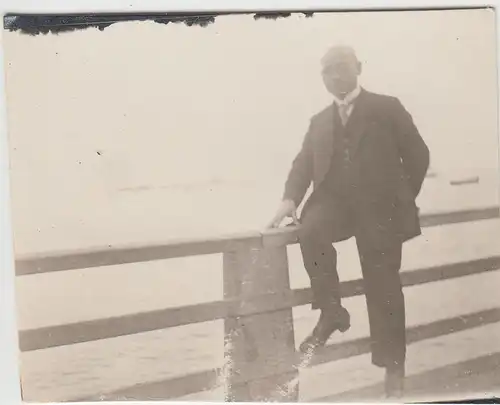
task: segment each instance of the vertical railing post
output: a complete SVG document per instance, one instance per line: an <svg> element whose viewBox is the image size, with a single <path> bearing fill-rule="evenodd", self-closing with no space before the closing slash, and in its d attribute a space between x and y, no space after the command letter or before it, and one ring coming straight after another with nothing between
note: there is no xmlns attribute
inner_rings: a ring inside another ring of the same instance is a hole
<svg viewBox="0 0 500 405"><path fill-rule="evenodd" d="M247 402L265 401L280 402L292 402L298 399L298 370L294 367L295 345L292 308L278 309L272 311L245 316L226 318L225 323L226 344L225 348L226 370L226 401ZM289 297L290 287L286 245L267 246L263 243L261 247L242 248L237 251L225 253L223 261L224 277L224 299L239 300L241 310L252 308L260 295L269 294L275 297Z"/></svg>

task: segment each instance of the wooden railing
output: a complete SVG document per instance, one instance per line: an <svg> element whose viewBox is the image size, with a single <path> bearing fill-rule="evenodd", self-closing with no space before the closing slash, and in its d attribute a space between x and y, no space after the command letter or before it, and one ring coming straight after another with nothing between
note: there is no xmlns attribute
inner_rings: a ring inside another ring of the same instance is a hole
<svg viewBox="0 0 500 405"><path fill-rule="evenodd" d="M18 257L16 261L17 276L167 259L177 257L223 253L224 299L219 301L47 327L20 331L20 349L24 352L111 338L202 322L224 319L226 341L225 350L226 366L224 370L206 370L180 378L137 385L104 395L99 395L99 399L113 400L118 398L137 399L165 399L177 397L211 388L222 371L225 375L226 399L230 401L292 401L298 397L297 368L298 357L295 350L292 308L312 302L310 289L291 290L286 246L297 242L297 233L295 227L203 240L190 240L143 246L114 246L76 251ZM500 269L500 255L467 262L456 263L402 272L402 281L405 287ZM408 329L408 339L410 343L487 323L500 321L500 307ZM499 218L499 207L490 207L482 209L422 215L421 225L426 227ZM369 350L367 337L326 348L312 360L311 365L364 353ZM342 297L350 297L363 294L362 279L341 283Z"/></svg>

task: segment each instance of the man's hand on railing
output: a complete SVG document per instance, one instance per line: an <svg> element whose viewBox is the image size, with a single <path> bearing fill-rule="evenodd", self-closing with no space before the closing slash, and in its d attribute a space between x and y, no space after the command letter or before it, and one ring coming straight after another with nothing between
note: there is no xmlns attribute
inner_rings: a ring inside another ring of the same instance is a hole
<svg viewBox="0 0 500 405"><path fill-rule="evenodd" d="M274 217L267 226L267 228L276 228L280 226L283 220L287 217L291 217L293 221L293 224L298 225L300 224L297 217L297 208L292 200L283 200L280 205Z"/></svg>

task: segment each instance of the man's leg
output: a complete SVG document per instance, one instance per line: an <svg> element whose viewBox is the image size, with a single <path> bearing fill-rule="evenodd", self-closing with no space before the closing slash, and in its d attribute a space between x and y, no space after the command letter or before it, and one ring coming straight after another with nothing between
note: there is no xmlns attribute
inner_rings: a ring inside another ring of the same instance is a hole
<svg viewBox="0 0 500 405"><path fill-rule="evenodd" d="M340 287L337 269L337 252L331 243L339 239L338 230L340 229L339 224L333 223L332 204L324 205L315 204L308 209L301 221L301 229L299 233L299 241L305 268L310 278L313 295L312 309L321 309L321 314L317 325L312 334L301 345L301 351L307 351L316 347L323 346L332 333L337 330L346 331L350 325L349 313L341 305Z"/></svg>
<svg viewBox="0 0 500 405"><path fill-rule="evenodd" d="M358 247L362 268L369 319L371 339L372 357L372 363L377 366L386 368L386 389L390 395L398 391L402 391L406 350L405 307L404 296L399 271L401 266L402 244L399 242L395 242L382 249L374 249L368 244L359 243Z"/></svg>

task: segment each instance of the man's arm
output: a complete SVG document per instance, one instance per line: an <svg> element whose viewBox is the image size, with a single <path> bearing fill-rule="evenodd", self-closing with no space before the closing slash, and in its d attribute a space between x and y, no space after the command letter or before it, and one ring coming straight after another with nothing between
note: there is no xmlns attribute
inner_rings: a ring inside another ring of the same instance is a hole
<svg viewBox="0 0 500 405"><path fill-rule="evenodd" d="M394 127L399 150L405 172L409 179L410 186L412 187L415 197L419 194L429 166L430 160L430 152L413 121L412 117L397 98L395 98L393 119Z"/></svg>
<svg viewBox="0 0 500 405"><path fill-rule="evenodd" d="M285 190L283 196L283 200L290 200L294 202L296 207L298 207L302 201L311 183L313 174L312 142L311 140L312 126L312 121L303 141L301 149L293 161L292 166L285 184Z"/></svg>

